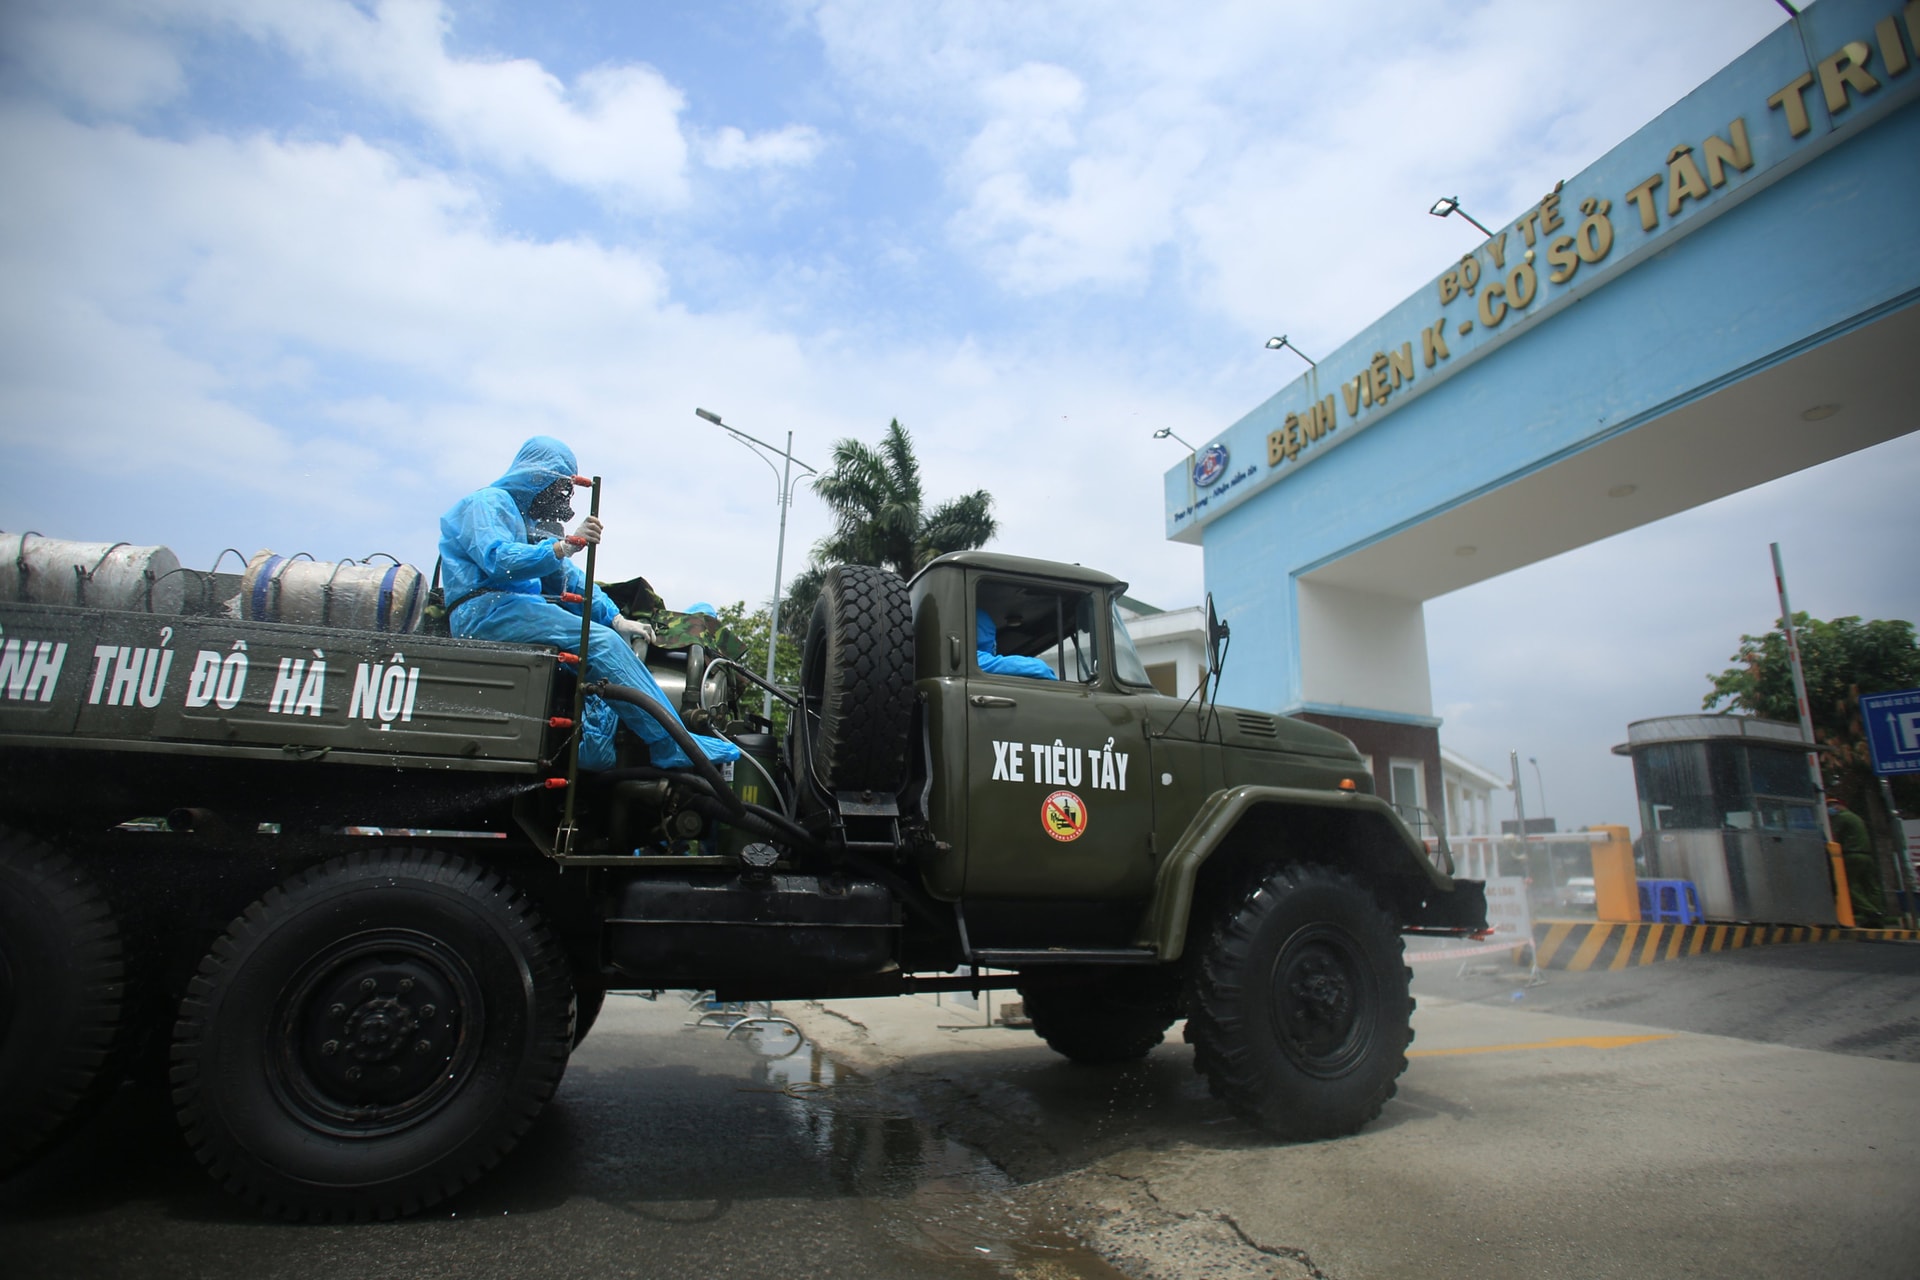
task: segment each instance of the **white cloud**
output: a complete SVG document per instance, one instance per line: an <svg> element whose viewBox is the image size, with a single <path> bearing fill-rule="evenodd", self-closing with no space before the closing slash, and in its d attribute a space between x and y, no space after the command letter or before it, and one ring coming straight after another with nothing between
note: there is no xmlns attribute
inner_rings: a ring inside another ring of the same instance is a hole
<svg viewBox="0 0 1920 1280"><path fill-rule="evenodd" d="M13 69L90 111L117 114L135 113L176 98L185 88L185 77L176 55L162 38L132 22L112 20L70 5L19 2L0 9L0 42Z"/></svg>
<svg viewBox="0 0 1920 1280"><path fill-rule="evenodd" d="M438 0L380 0L370 16L339 0L231 0L242 24L271 32L320 69L357 80L364 88L404 106L466 153L513 169L542 170L561 181L650 204L671 205L684 201L686 145L678 125L684 97L653 68L638 64L604 65L585 71L569 85L527 58L472 59L452 57L445 48L452 17Z"/></svg>
<svg viewBox="0 0 1920 1280"><path fill-rule="evenodd" d="M0 169L32 178L0 212L0 426L10 465L0 489L1 524L72 537L141 538L173 545L188 563L207 564L223 545L308 550L325 558L383 549L430 565L435 515L462 491L492 479L526 434L555 432L608 478L609 574L644 573L673 599L764 597L772 553L773 509L763 468L690 414L703 403L769 437L794 428L800 454L819 465L838 436L873 437L895 413L914 430L936 499L984 486L998 495L1004 548L1120 567L1152 598L1185 597L1197 588L1198 556L1143 531L1139 513L1156 505L1159 453L1148 426L1188 407L1062 346L883 343L823 327L802 339L747 310L695 314L676 302L661 263L644 252L579 238L533 241L500 226L474 187L351 137L327 143L204 134L180 142L19 108L0 113ZM787 562L796 568L826 521L806 495L795 507ZM1122 502L1092 500L1086 486L1112 468L1132 478ZM50 474L85 476L73 489L28 479Z"/></svg>
<svg viewBox="0 0 1920 1280"><path fill-rule="evenodd" d="M1404 0L1363 8L1226 1L1174 9L1154 4L1072 3L1042 6L964 0L901 7L882 0L814 0L801 6L821 37L842 89L942 159L959 206L949 222L953 239L1012 293L1066 292L1086 285L1142 291L1162 262L1173 264L1187 299L1253 331L1282 320L1324 349L1419 287L1464 241L1458 227L1420 216L1436 195L1457 193L1485 220L1504 221L1664 108L1783 19L1781 13L1738 0L1673 9L1654 0L1604 7L1511 0L1445 8Z"/></svg>
<svg viewBox="0 0 1920 1280"><path fill-rule="evenodd" d="M759 169L799 168L812 164L824 145L824 138L812 126L792 125L780 129L749 135L733 126L723 127L704 142L701 159L710 167L725 172Z"/></svg>

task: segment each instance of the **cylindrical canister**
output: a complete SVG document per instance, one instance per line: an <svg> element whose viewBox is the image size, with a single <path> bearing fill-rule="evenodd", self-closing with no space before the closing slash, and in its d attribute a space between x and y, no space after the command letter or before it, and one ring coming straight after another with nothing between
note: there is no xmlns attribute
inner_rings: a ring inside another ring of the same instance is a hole
<svg viewBox="0 0 1920 1280"><path fill-rule="evenodd" d="M776 785L778 764L776 739L770 734L737 733L730 736L743 752L743 758L732 763L731 789L744 802L757 804L779 810L782 806ZM718 852L735 857L746 844L765 839L730 824L725 827Z"/></svg>
<svg viewBox="0 0 1920 1280"><path fill-rule="evenodd" d="M10 584L5 597L14 601L178 615L182 606L184 584L176 554L164 546L134 546L126 543L78 542L47 538L32 533L0 535L0 581Z"/></svg>
<svg viewBox="0 0 1920 1280"><path fill-rule="evenodd" d="M368 631L404 633L417 629L425 606L426 584L419 570L410 565L387 563L361 564L293 558L262 549L250 559L242 578L239 602L242 616L248 620L329 626Z"/></svg>

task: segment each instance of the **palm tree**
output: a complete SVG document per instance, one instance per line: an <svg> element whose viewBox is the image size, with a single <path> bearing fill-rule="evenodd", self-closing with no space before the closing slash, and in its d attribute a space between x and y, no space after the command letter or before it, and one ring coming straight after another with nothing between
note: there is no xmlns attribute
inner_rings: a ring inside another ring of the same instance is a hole
<svg viewBox="0 0 1920 1280"><path fill-rule="evenodd" d="M991 514L992 496L980 489L925 511L919 464L908 431L894 418L877 448L849 438L834 443L831 467L811 484L835 516L835 530L814 545L810 566L794 578L782 607L782 625L796 637L804 636L827 567L847 563L886 567L905 578L942 554L979 547L996 535L997 525Z"/></svg>

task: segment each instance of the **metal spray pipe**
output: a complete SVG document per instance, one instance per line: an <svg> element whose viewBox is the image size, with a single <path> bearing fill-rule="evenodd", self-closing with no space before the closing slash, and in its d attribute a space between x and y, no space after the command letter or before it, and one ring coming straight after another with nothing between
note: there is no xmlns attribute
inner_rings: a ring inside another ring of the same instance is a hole
<svg viewBox="0 0 1920 1280"><path fill-rule="evenodd" d="M575 807L581 743L583 733L586 692L586 673L584 669L591 642L592 608L597 542L588 542L586 548L584 602L579 650L581 670L576 673L576 688L573 710L574 731L570 749L562 824L555 838L555 851L563 856L569 854L575 832ZM590 516L597 519L600 506L601 477L572 477L576 486L585 481L590 487Z"/></svg>

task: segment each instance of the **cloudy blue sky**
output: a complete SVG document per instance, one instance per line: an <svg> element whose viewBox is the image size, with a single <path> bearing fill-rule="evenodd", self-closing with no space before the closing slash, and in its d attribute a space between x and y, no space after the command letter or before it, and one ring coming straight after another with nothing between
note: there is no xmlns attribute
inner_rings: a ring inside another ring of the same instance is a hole
<svg viewBox="0 0 1920 1280"><path fill-rule="evenodd" d="M430 565L437 512L496 473L527 433L559 433L608 481L605 577L645 573L675 602L765 598L772 578L773 482L764 467L691 413L700 404L819 463L839 436L873 437L895 415L915 433L935 497L984 486L996 495L1003 550L1101 564L1167 607L1199 600L1201 553L1161 538L1160 475L1179 455L1156 427L1196 440L1222 428L1296 374L1260 342L1282 330L1307 351L1330 349L1431 278L1472 241L1465 226L1424 215L1446 193L1496 226L1637 128L1784 19L1772 0L1316 4L801 0L687 5L585 0L5 0L0 13L0 428L0 529L171 545L189 565L265 546L334 558L383 550ZM1509 746L1540 758L1550 807L1567 822L1628 819L1631 781L1605 750L1631 718L1691 709L1743 631L1764 630L1773 613L1766 541L1785 541L1799 604L1819 614L1920 614L1911 566L1861 554L1862 529L1915 530L1920 451L1910 437L1430 604L1434 691L1446 743L1502 769ZM824 531L820 506L804 493L793 511L792 552Z"/></svg>

